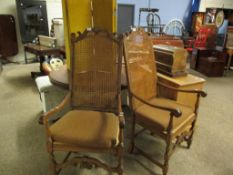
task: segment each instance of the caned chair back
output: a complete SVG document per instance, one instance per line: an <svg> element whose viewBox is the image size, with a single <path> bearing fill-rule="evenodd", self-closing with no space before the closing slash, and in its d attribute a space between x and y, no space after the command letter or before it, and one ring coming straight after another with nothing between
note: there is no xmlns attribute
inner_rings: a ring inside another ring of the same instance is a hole
<svg viewBox="0 0 233 175"><path fill-rule="evenodd" d="M151 37L147 33L140 29L137 29L137 31L132 32L124 37L124 49L125 55L126 69L128 76L128 84L130 92L137 95L141 98L145 100L149 100L157 95L157 90L156 86L157 82L156 69L154 53L153 48L152 41ZM132 107L134 108L139 107L141 103L137 100L133 98L132 101Z"/></svg>
<svg viewBox="0 0 233 175"><path fill-rule="evenodd" d="M71 83L71 87L70 85L72 95L71 102L73 108L93 110L113 112L119 112L120 100L119 96L120 94L120 81L121 63L122 55L122 45L120 39L116 36L102 30L90 29L92 30L87 30L82 34L78 34L77 38L74 33L72 35L72 48L71 71L71 75L70 79Z"/></svg>

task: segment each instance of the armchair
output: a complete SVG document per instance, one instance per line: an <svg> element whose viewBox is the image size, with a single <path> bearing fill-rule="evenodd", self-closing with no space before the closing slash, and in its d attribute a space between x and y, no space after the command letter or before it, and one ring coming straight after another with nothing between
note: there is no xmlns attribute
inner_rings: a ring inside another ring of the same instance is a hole
<svg viewBox="0 0 233 175"><path fill-rule="evenodd" d="M169 159L176 146L186 140L188 148L191 146L195 124L196 122L200 96L206 96L205 92L198 90L179 90L188 93L194 93L198 96L194 110L190 107L176 103L177 102L167 99L158 97L157 90L157 86L158 82L162 86L167 86L165 87L176 91L178 90L157 81L156 70L156 65L154 62L154 53L151 38L142 30L139 29L129 34L124 37L124 49L126 68L130 97L130 104L133 114L132 131L130 153L135 149L140 153L162 169L164 175L166 175L168 171L168 167ZM164 154L164 161L160 162L141 149L134 143L137 136L148 129L152 135L157 135L166 142L166 148ZM140 125L143 129L137 132L135 130L135 126L136 124Z"/></svg>
<svg viewBox="0 0 233 175"><path fill-rule="evenodd" d="M122 161L123 155L123 138L124 118L121 110L120 93L120 87L122 48L121 40L116 36L102 30L90 29L83 33L79 33L77 37L73 33L71 37L72 51L70 78L70 92L58 106L43 115L43 122L45 126L47 135L47 146L51 161L53 174L59 174L61 170L69 165L82 165L89 168L96 167L101 167L108 171L117 173L123 175ZM115 155L117 158L117 163L116 167L91 156L82 155L88 153L106 153ZM51 125L50 118L68 104L71 110ZM63 162L57 162L55 152L68 152ZM70 159L72 153L79 153Z"/></svg>

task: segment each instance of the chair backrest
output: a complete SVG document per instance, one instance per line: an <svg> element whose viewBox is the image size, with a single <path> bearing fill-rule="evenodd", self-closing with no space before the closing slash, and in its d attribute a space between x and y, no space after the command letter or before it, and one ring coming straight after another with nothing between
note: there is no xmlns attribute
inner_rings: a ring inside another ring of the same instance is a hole
<svg viewBox="0 0 233 175"><path fill-rule="evenodd" d="M110 34L107 31L94 29L90 29L85 31L81 34L80 32L77 37L73 33L71 37L72 47L71 72L70 75L71 104L73 108L92 110L112 112L117 113L120 109L120 82L121 64L122 56L122 43L120 39L116 35Z"/></svg>
<svg viewBox="0 0 233 175"><path fill-rule="evenodd" d="M157 91L156 87L157 81L156 70L155 59L152 41L151 37L145 32L141 29L137 29L137 30L132 32L124 37L124 51L125 55L126 71L127 73L129 90L134 94L145 100L149 100L157 95ZM134 109L142 104L139 101L134 98L132 98L132 106Z"/></svg>

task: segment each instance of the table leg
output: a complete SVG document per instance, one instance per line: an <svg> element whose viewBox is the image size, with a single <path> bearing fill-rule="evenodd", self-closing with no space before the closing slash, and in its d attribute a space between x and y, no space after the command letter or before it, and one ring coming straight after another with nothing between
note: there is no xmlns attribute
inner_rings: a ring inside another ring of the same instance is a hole
<svg viewBox="0 0 233 175"><path fill-rule="evenodd" d="M27 61L27 55L25 49L24 51L25 63L25 64L29 63Z"/></svg>
<svg viewBox="0 0 233 175"><path fill-rule="evenodd" d="M229 54L229 57L227 65L227 70L229 70L231 66L232 54Z"/></svg>

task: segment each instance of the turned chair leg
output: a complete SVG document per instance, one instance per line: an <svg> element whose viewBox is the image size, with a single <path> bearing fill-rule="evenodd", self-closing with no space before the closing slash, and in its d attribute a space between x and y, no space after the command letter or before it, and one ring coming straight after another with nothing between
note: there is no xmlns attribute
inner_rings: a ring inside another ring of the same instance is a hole
<svg viewBox="0 0 233 175"><path fill-rule="evenodd" d="M171 148L171 143L172 145L171 140L171 136L169 136L171 135L167 136L166 144L166 148L164 156L164 164L162 169L163 173L163 175L167 175L169 166L169 160L170 156L169 156Z"/></svg>
<svg viewBox="0 0 233 175"><path fill-rule="evenodd" d="M135 120L135 116L133 116L132 126L131 133L131 138L128 152L131 153L133 153L135 145L135 139L134 141L135 137L135 123L136 125Z"/></svg>

